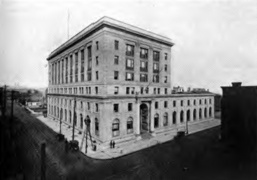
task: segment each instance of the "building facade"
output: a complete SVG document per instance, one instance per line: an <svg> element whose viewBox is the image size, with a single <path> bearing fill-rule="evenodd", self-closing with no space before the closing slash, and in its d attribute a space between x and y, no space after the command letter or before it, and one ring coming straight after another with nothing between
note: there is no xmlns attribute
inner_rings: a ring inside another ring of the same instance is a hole
<svg viewBox="0 0 257 180"><path fill-rule="evenodd" d="M214 96L210 93L184 93L176 94L172 93L172 86L171 75L172 71L171 56L171 49L174 44L170 39L144 30L107 17L104 17L90 25L52 52L47 59L49 66L48 111L48 117L60 119L65 123L72 125L74 120L76 129L83 131L85 129L84 118L89 117L91 121L90 129L93 137L99 144L106 145L112 140L119 142L134 140L141 136L141 134L146 133L153 135L158 135L169 131L173 129L183 128L186 123L196 123L213 119L214 115Z"/></svg>

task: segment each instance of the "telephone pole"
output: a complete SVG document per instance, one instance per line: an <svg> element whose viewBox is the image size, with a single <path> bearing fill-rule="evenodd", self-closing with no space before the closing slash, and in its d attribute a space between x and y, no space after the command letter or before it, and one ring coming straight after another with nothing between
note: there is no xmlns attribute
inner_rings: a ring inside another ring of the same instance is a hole
<svg viewBox="0 0 257 180"><path fill-rule="evenodd" d="M76 117L75 118L76 113L75 112L76 103L76 99L74 96L74 103L73 116L73 122L72 135L72 140L74 140L75 127L75 123Z"/></svg>

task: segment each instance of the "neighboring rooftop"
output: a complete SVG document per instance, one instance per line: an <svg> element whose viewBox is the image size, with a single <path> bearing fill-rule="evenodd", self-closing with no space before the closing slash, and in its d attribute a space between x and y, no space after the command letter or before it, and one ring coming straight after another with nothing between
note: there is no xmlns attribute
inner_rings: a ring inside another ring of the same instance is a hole
<svg viewBox="0 0 257 180"><path fill-rule="evenodd" d="M103 16L105 17L103 17L97 21L91 24L75 35L60 46L56 49L48 56L47 60L51 59L52 58L57 55L71 46L87 37L88 35L98 28L102 26L114 27L114 28L132 33L139 36L151 39L152 40L160 42L167 45L171 46L175 45L173 44L170 38L150 32L132 25L119 21L109 17Z"/></svg>

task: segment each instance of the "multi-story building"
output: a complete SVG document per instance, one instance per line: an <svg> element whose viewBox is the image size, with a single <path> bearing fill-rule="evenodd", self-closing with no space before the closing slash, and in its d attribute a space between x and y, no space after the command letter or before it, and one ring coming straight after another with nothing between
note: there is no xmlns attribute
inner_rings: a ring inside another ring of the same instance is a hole
<svg viewBox="0 0 257 180"><path fill-rule="evenodd" d="M106 145L112 140L119 142L138 139L142 133L148 133L155 136L171 130L175 128L182 127L187 123L198 123L212 119L214 114L214 96L210 93L188 93L172 94L171 67L171 49L174 44L170 39L107 17L104 17L84 29L66 42L51 53L47 59L49 66L48 112L48 116L54 118L61 119L65 123L72 125L74 119L76 129L82 130L86 128L82 121L88 116L91 120L91 132L93 137L99 144Z"/></svg>

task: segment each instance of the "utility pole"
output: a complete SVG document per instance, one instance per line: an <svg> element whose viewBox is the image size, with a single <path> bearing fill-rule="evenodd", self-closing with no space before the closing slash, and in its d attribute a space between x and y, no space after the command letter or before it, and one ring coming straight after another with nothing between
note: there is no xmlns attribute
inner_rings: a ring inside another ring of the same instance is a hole
<svg viewBox="0 0 257 180"><path fill-rule="evenodd" d="M3 119L5 119L6 103L6 98L7 100L6 94L6 90L7 86L5 85L4 84L4 88L3 92L4 90L3 95L3 113L2 111L3 115Z"/></svg>
<svg viewBox="0 0 257 180"><path fill-rule="evenodd" d="M46 180L46 176L45 178L46 174L46 163L45 159L46 155L45 148L46 150L46 144L44 141L41 145L41 180Z"/></svg>
<svg viewBox="0 0 257 180"><path fill-rule="evenodd" d="M12 90L11 93L11 121L13 118L13 112L14 98L14 90Z"/></svg>
<svg viewBox="0 0 257 180"><path fill-rule="evenodd" d="M73 123L72 136L72 140L74 140L75 126L75 119L76 121L75 117L76 119L75 114L76 100L75 96L74 99L74 103L73 116Z"/></svg>

